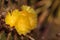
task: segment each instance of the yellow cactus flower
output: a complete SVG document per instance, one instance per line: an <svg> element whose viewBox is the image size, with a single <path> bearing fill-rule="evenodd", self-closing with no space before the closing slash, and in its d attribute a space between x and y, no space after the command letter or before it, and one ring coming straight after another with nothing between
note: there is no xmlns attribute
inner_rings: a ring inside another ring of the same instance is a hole
<svg viewBox="0 0 60 40"><path fill-rule="evenodd" d="M5 20L6 24L9 24L12 28L12 26L16 26L14 27L19 35L27 35L25 34L30 33L30 31L36 28L37 24L37 15L34 9L28 6L25 6L25 5L21 7L22 9L22 11L14 10L13 11L10 15L10 13L7 14Z"/></svg>

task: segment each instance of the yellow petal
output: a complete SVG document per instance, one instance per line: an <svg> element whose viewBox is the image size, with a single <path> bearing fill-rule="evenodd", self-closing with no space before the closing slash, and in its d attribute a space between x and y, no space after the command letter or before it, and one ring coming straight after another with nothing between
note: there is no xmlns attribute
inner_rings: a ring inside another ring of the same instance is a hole
<svg viewBox="0 0 60 40"><path fill-rule="evenodd" d="M22 35L26 35L30 30L28 29L30 28L30 24L28 18L22 15L20 15L20 19L18 21L15 26L15 28L19 35L24 34Z"/></svg>
<svg viewBox="0 0 60 40"><path fill-rule="evenodd" d="M11 26L9 27L13 27L14 26L16 21L17 21L18 18L20 13L19 12L18 10L12 10L14 11L10 13L8 12L5 18L5 23L9 25Z"/></svg>

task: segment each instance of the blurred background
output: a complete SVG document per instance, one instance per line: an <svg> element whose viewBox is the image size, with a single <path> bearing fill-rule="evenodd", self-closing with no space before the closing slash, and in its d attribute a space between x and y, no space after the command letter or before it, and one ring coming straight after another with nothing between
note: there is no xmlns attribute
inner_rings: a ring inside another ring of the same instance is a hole
<svg viewBox="0 0 60 40"><path fill-rule="evenodd" d="M34 8L37 13L38 16L38 25L36 29L32 31L29 35L31 35L35 40L60 40L60 0L0 0L0 40L6 40L7 36L8 33L7 32L3 32L3 29L5 30L5 28L2 28L2 26L6 26L6 25L4 25L4 22L3 21L4 21L4 18L6 14L6 12L10 11L17 8L18 9L21 10L21 8L20 8L22 5L26 5ZM14 33L12 33L12 35L10 36L10 40L13 40L14 37L13 36ZM18 36L17 39L14 40L20 40L19 34ZM28 38L24 37L24 40L30 40ZM7 31L7 30L6 30ZM7 34L6 33L7 33Z"/></svg>

